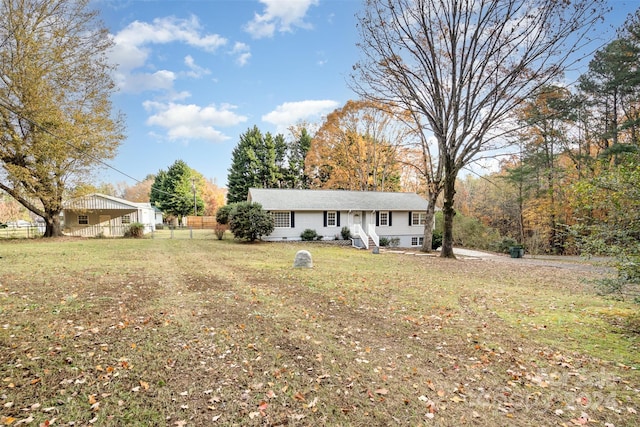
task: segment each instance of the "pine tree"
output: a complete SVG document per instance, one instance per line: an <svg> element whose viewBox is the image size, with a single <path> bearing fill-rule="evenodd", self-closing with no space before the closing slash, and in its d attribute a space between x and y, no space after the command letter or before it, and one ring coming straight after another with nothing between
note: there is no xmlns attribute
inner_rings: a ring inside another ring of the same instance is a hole
<svg viewBox="0 0 640 427"><path fill-rule="evenodd" d="M306 128L302 128L297 138L290 143L288 150L289 154L288 159L288 167L285 180L287 188L306 189L310 188L310 178L305 172L305 160L311 146L312 137L308 132Z"/></svg>
<svg viewBox="0 0 640 427"><path fill-rule="evenodd" d="M228 192L226 202L231 203L246 201L249 188L277 188L281 186L282 178L282 171L278 164L283 164L286 147L282 135L272 136L268 131L265 135L255 126L241 135L239 143L232 152L232 160L227 179Z"/></svg>

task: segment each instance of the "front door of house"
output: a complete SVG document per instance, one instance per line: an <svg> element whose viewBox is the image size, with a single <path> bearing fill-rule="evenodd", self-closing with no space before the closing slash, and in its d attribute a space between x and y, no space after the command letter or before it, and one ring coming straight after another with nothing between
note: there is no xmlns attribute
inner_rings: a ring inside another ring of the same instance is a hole
<svg viewBox="0 0 640 427"><path fill-rule="evenodd" d="M354 225L357 225L362 226L363 222L363 213L361 212L355 212L353 215L353 221Z"/></svg>

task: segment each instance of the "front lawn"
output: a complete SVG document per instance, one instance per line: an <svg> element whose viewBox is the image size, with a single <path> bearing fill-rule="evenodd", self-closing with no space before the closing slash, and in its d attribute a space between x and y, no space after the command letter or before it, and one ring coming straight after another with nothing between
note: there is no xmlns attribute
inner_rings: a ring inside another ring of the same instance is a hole
<svg viewBox="0 0 640 427"><path fill-rule="evenodd" d="M0 242L0 425L30 425L305 426L471 425L492 426L568 425L631 426L640 424L638 335L624 329L624 320L639 307L598 297L584 280L597 274L588 269L568 269L529 265L506 257L496 260L450 259L394 253L375 254L346 247L302 243L240 244L229 240L201 239L69 239ZM314 269L292 269L295 252L307 248L313 255Z"/></svg>

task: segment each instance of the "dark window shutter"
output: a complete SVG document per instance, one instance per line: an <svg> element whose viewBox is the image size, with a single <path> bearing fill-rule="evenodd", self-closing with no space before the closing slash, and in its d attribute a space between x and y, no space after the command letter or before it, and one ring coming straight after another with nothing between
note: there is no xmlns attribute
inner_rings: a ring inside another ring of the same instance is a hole
<svg viewBox="0 0 640 427"><path fill-rule="evenodd" d="M390 212L392 211L388 212L388 226L392 226L392 212Z"/></svg>
<svg viewBox="0 0 640 427"><path fill-rule="evenodd" d="M376 211L376 222L375 224L377 228L380 225L379 220L379 211Z"/></svg>
<svg viewBox="0 0 640 427"><path fill-rule="evenodd" d="M292 210L290 213L290 216L291 228L295 228L295 214Z"/></svg>
<svg viewBox="0 0 640 427"><path fill-rule="evenodd" d="M327 211L324 211L323 214L323 226L326 227L327 227Z"/></svg>
<svg viewBox="0 0 640 427"><path fill-rule="evenodd" d="M340 227L340 213L338 210L336 213L336 223L337 227Z"/></svg>
<svg viewBox="0 0 640 427"><path fill-rule="evenodd" d="M410 210L408 213L408 225L411 226L412 224L412 213Z"/></svg>

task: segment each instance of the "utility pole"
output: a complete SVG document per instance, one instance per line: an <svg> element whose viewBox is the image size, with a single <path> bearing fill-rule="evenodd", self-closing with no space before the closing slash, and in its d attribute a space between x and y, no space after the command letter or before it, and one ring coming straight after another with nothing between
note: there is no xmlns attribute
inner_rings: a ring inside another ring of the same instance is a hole
<svg viewBox="0 0 640 427"><path fill-rule="evenodd" d="M197 207L196 190L195 181L195 177L192 177L192 187L194 198L194 216L197 216Z"/></svg>

